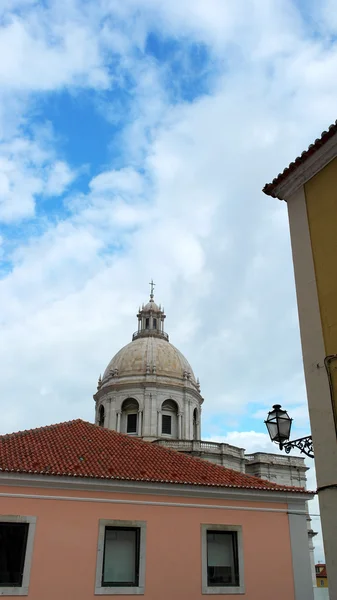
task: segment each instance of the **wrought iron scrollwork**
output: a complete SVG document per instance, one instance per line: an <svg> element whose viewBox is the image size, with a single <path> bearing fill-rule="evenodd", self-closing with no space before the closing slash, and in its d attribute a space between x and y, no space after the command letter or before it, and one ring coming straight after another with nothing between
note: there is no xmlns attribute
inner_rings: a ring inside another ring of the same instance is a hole
<svg viewBox="0 0 337 600"><path fill-rule="evenodd" d="M312 438L310 435L306 437L300 438L295 440L286 442L282 444L282 448L288 455L293 448L299 448L300 452L306 454L309 458L314 458L314 454Z"/></svg>

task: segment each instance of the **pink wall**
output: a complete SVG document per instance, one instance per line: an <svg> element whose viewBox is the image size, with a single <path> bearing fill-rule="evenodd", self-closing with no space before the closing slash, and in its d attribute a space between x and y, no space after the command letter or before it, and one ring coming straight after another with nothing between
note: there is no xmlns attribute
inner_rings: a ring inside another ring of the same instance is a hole
<svg viewBox="0 0 337 600"><path fill-rule="evenodd" d="M245 585L246 593L243 597L249 600L294 600L294 595L288 518L286 513L274 513L224 509L194 508L89 502L0 497L0 514L13 514L36 516L37 520L30 581L29 600L92 600L99 597L94 594L99 519L144 520L147 524L145 600L205 600L201 592L201 552L200 523L243 525ZM177 502L199 504L225 504L233 506L256 506L256 503L206 499L112 494L81 491L77 493L66 490L53 491L45 489L15 487L11 488L1 487L1 492L97 498L122 498L155 502ZM271 504L271 508L286 508L286 505ZM237 599L238 595L225 595L228 600ZM118 596L127 600L136 596Z"/></svg>

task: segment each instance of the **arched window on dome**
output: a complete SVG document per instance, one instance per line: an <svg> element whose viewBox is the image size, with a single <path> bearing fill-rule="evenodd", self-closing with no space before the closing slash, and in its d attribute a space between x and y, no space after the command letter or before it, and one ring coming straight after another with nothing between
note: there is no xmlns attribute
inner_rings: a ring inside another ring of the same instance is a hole
<svg viewBox="0 0 337 600"><path fill-rule="evenodd" d="M133 398L128 398L123 402L122 407L121 432L126 433L132 435L137 435L142 433L138 431L138 422L139 408L139 404L137 400Z"/></svg>
<svg viewBox="0 0 337 600"><path fill-rule="evenodd" d="M169 436L173 438L178 438L178 406L176 402L172 400L165 400L162 405L161 410L161 435L165 436Z"/></svg>
<svg viewBox="0 0 337 600"><path fill-rule="evenodd" d="M196 407L193 412L193 439L196 440L198 439L198 412Z"/></svg>
<svg viewBox="0 0 337 600"><path fill-rule="evenodd" d="M104 427L105 417L105 412L104 407L102 404L99 408L98 423L99 426Z"/></svg>

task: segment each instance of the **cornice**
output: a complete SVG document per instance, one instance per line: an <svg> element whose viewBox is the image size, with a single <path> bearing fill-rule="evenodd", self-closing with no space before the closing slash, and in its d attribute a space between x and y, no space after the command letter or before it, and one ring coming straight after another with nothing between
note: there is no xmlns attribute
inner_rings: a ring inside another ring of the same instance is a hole
<svg viewBox="0 0 337 600"><path fill-rule="evenodd" d="M149 388L168 389L168 388L180 393L185 392L190 394L201 404L203 403L204 399L199 392L195 389L191 383L186 384L185 381L173 380L165 379L160 376L147 376L145 375L140 378L131 380L125 378L125 380L116 378L116 380L103 385L93 396L95 402L99 401L101 397L112 392L117 392L129 389Z"/></svg>
<svg viewBox="0 0 337 600"><path fill-rule="evenodd" d="M293 502L301 504L313 498L314 492L282 492L270 490L258 490L241 488L198 486L179 484L173 484L111 480L57 476L48 476L32 474L0 472L0 480L1 486L39 488L54 490L64 490L112 493L118 493L161 496L171 496L189 498L198 498L252 502L284 503Z"/></svg>
<svg viewBox="0 0 337 600"><path fill-rule="evenodd" d="M337 156L337 134L336 134L311 156L306 159L304 163L300 165L282 181L277 185L273 191L273 196L278 199L287 201L297 190L325 167L330 162Z"/></svg>

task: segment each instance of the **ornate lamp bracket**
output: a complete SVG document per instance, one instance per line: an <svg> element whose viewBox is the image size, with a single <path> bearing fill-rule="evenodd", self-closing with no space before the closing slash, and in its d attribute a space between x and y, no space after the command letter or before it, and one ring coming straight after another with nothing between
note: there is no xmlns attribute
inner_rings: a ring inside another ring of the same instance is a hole
<svg viewBox="0 0 337 600"><path fill-rule="evenodd" d="M299 448L300 452L306 454L309 458L314 458L314 454L312 438L310 435L306 437L301 438L291 441L285 442L280 445L280 449L285 451L288 455L292 448Z"/></svg>

